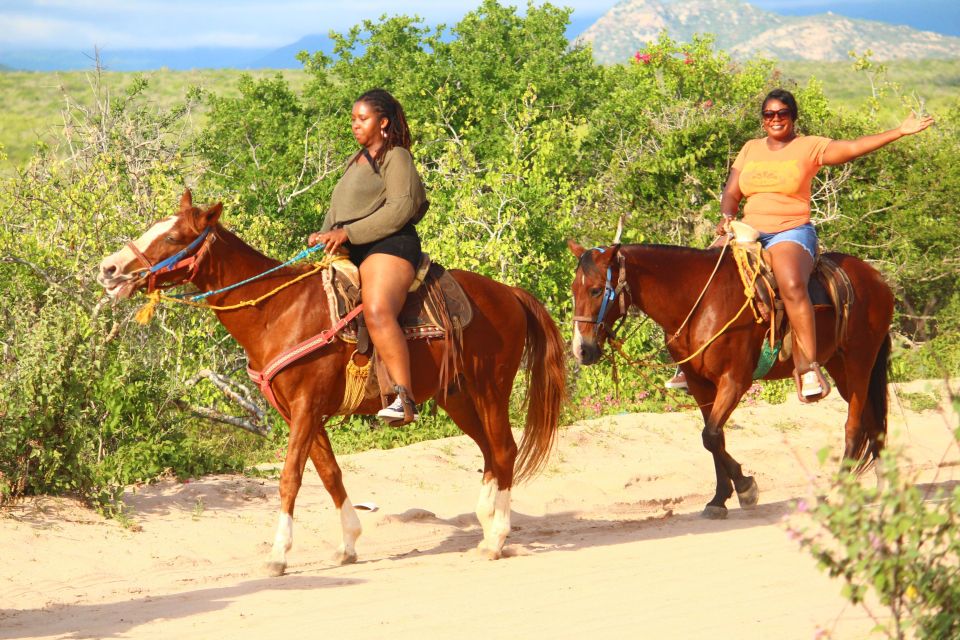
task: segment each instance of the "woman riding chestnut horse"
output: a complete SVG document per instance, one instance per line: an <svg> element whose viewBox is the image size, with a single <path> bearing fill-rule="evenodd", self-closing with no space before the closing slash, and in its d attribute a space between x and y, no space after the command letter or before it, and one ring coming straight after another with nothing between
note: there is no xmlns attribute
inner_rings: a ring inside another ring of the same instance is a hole
<svg viewBox="0 0 960 640"><path fill-rule="evenodd" d="M443 340L418 340L396 344L396 312L410 283L414 253L419 259L419 243L409 225L425 202L403 138L395 139L391 122L400 112L378 111L378 98L362 97L354 107L354 121L366 119L380 128L362 128L357 139L369 154L351 164L342 183L351 182L350 197L338 195L328 220L331 228L313 239L335 249L346 237L363 276L363 305L369 304L379 329L371 329L377 349L387 354L390 374L402 389L391 416L406 420L414 402L432 398L479 447L483 457L483 473L476 513L484 534L477 548L489 558L499 558L510 527L512 485L543 468L555 439L565 388L565 350L561 335L545 307L530 294L467 271L450 270L470 301L473 319L463 330L457 365L451 368ZM361 532L360 521L346 492L325 425L341 408L354 346L337 339L322 280L307 266L284 266L256 251L220 224L221 204L197 208L187 190L177 213L161 220L134 241L102 261L97 279L113 298L123 298L144 287L191 283L203 292L210 308L246 352L250 369L262 376L265 368L277 374L267 381L268 396L290 424L288 447L280 479L280 517L267 568L275 576L284 572L292 543L294 506L307 459L311 459L339 513L343 537L335 559L342 563L356 562L355 544ZM511 429L509 400L520 365L528 371L526 426L518 449ZM375 213L361 220L349 217L357 211L346 204L366 201L370 206L379 201L396 212L382 228L399 228L380 241ZM364 400L352 413L370 415L382 410L377 397ZM299 355L303 344L304 357L287 360L287 354ZM387 139L396 142L393 148L384 150ZM418 374L410 379L410 365Z"/></svg>
<svg viewBox="0 0 960 640"><path fill-rule="evenodd" d="M835 253L825 254L849 276L855 294L846 324L837 326L834 309L813 308L807 290L817 247L816 233L810 222L810 189L813 176L822 165L846 162L932 125L932 118L907 118L899 128L850 141L796 135L795 124L799 111L791 93L776 89L764 99L760 118L768 137L747 142L733 166L721 200L724 233L746 195L745 221L760 231L760 241L773 257L773 268L795 337L794 363L776 362L762 379L781 379L800 373L799 395L806 403L823 397L829 389L817 363L824 363L848 405L844 457L862 468L881 453L887 425L887 367L890 349L889 329L893 314L893 295L882 276L870 265L854 257ZM703 512L708 517L726 517L726 501L736 491L742 507L756 504L760 492L755 481L727 451L723 426L752 382L766 331L745 309L744 287L733 259L719 260L721 248L702 250L661 245L618 245L587 249L571 241L570 247L579 262L572 285L574 304L573 354L583 364L596 363L616 321L631 307L639 308L664 329L671 357L681 364L687 386L704 416L703 445L713 455L717 490Z"/></svg>

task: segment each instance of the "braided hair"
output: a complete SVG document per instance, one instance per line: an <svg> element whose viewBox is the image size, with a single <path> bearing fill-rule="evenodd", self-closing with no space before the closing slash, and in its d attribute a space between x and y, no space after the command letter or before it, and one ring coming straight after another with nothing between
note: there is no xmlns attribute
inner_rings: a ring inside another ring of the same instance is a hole
<svg viewBox="0 0 960 640"><path fill-rule="evenodd" d="M380 118L386 118L388 122L386 127L382 131L384 138L384 143L374 156L379 159L394 147L401 147L409 150L412 142L409 128L404 111L399 101L386 90L378 88L365 91L355 102L363 102L370 106Z"/></svg>

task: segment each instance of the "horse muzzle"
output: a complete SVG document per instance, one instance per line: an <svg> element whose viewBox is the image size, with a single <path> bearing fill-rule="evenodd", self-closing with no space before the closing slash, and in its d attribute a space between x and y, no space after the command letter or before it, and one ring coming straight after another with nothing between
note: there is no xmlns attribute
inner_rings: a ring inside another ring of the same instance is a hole
<svg viewBox="0 0 960 640"><path fill-rule="evenodd" d="M124 267L131 265L131 260L124 261L121 255L122 251L104 259L99 266L96 281L102 286L109 297L117 300L129 297L138 287L145 280L140 272L126 273L120 265L125 262Z"/></svg>
<svg viewBox="0 0 960 640"><path fill-rule="evenodd" d="M573 354L579 364L588 366L597 362L601 356L601 351L594 338L595 337L584 337L579 331L578 327L575 324L572 346Z"/></svg>

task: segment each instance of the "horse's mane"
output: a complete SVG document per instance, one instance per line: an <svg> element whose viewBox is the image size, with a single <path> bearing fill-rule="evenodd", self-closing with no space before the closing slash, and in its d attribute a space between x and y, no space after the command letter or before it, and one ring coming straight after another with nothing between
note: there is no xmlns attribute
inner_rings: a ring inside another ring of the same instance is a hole
<svg viewBox="0 0 960 640"><path fill-rule="evenodd" d="M237 249L246 253L256 260L263 260L268 268L281 264L281 260L268 256L249 244L236 234L218 222L215 228L215 234L222 240L230 244ZM310 261L305 261L295 264L288 265L286 268L298 274L314 267Z"/></svg>

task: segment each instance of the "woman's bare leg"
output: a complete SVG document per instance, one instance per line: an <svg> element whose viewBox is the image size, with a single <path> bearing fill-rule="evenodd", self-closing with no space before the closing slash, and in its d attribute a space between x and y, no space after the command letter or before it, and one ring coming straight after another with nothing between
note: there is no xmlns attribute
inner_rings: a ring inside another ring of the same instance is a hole
<svg viewBox="0 0 960 640"><path fill-rule="evenodd" d="M360 266L362 300L364 307L364 317L370 336L392 379L398 385L411 389L411 381L409 351L406 341L398 322L398 317L415 276L413 266L405 259L393 255L373 253L369 255Z"/></svg>
<svg viewBox="0 0 960 640"><path fill-rule="evenodd" d="M816 360L816 330L814 309L809 297L808 284L814 265L814 259L802 246L794 242L780 242L768 248L772 261L773 270L795 338L793 352L795 367L801 374L809 370L811 363Z"/></svg>

